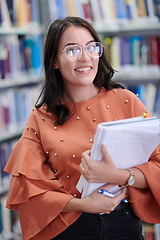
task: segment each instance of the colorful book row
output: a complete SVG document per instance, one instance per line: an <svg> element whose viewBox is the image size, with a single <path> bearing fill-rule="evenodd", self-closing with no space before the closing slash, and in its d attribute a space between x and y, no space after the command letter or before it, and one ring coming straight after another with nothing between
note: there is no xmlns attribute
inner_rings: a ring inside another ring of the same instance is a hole
<svg viewBox="0 0 160 240"><path fill-rule="evenodd" d="M11 178L11 175L3 171L4 168L13 149L18 140L19 139L14 139L14 140L1 143L0 146L0 239L7 240L16 239L16 236L21 236L21 234L19 222L17 212L14 212L6 208L7 193L8 191Z"/></svg>
<svg viewBox="0 0 160 240"><path fill-rule="evenodd" d="M39 74L42 68L42 39L41 35L31 35L29 36L24 36L20 37L14 36L0 36L0 81L5 79L10 78L14 79L18 77L18 78L22 75L35 74Z"/></svg>
<svg viewBox="0 0 160 240"><path fill-rule="evenodd" d="M108 60L113 67L121 73L128 74L128 78L130 74L131 75L135 75L145 74L149 75L153 77L158 76L160 76L160 37L150 36L136 36L132 37L114 37L112 38L108 37L104 38L104 45L106 53Z"/></svg>
<svg viewBox="0 0 160 240"><path fill-rule="evenodd" d="M19 220L18 217L18 212L14 211L12 211L6 208L6 203L7 197L6 195L2 195L0 199L0 239L3 240L21 240L22 238L22 237Z"/></svg>
<svg viewBox="0 0 160 240"><path fill-rule="evenodd" d="M36 26L40 25L41 21L40 14L40 9L39 0L1 0L0 3L0 26L5 28L16 27L29 27L31 24Z"/></svg>
<svg viewBox="0 0 160 240"><path fill-rule="evenodd" d="M68 15L73 16L78 16L84 18L97 24L104 24L108 25L113 24L123 24L132 21L139 23L139 21L149 23L147 22L155 23L159 22L160 16L160 12L159 8L160 4L159 1L153 0L48 0L45 4L45 12L49 12L48 16L50 19L50 21L58 18L62 18Z"/></svg>
<svg viewBox="0 0 160 240"><path fill-rule="evenodd" d="M144 222L143 225L143 233L145 240L160 240L160 224L149 224Z"/></svg>
<svg viewBox="0 0 160 240"><path fill-rule="evenodd" d="M3 140L3 136L7 135L7 133L15 133L16 128L17 130L23 128L28 117L37 99L41 86L41 84L36 84L36 85L19 88L12 88L0 92L0 117L1 115L0 122L0 136L2 136L1 142Z"/></svg>
<svg viewBox="0 0 160 240"><path fill-rule="evenodd" d="M152 83L149 83L145 84L139 84L135 86L132 84L133 85L128 85L128 89L137 94L140 99L144 104L152 115L155 116L160 117L160 85L158 86Z"/></svg>

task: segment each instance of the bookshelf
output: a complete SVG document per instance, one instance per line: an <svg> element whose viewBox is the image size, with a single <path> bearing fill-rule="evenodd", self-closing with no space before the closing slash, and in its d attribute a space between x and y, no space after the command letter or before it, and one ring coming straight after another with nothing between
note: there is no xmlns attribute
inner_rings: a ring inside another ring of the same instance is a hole
<svg viewBox="0 0 160 240"><path fill-rule="evenodd" d="M44 78L42 70L43 52L43 39L45 31L41 19L40 0L29 1L25 0L1 0L0 3L0 239L7 240L14 239L22 239L17 212L14 212L7 209L5 207L11 176L3 171L3 169L11 153L14 146L18 140L22 133L27 119L33 107L38 95Z"/></svg>
<svg viewBox="0 0 160 240"><path fill-rule="evenodd" d="M89 21L95 28L104 44L109 62L112 54L112 58L111 64L119 72L115 75L114 80L121 83L136 93L138 92L141 99L154 115L160 116L160 51L158 51L153 63L137 64L122 64L117 53L121 53L118 45L122 40L136 38L149 40L152 37L156 38L158 49L160 49L160 5L159 1L151 0L51 0L1 0L0 3L0 99L0 116L2 116L2 108L6 114L5 121L0 118L0 199L0 210L5 216L5 223L0 219L0 235L4 240L15 239L21 239L16 220L17 216L13 216L8 210L4 211L4 204L9 184L9 175L2 179L3 171L3 167L16 142L21 135L28 115L33 106L40 87L43 81L42 64L42 58L43 40L46 29L49 23L57 18L63 18L69 15L82 17ZM160 224L148 225L144 228L146 240L151 239L151 235L155 235L155 240L160 240ZM16 57L12 62L16 70L9 68L8 52L12 45L15 50L19 45L23 46L23 54L15 51ZM8 229L5 225L7 220L11 225L9 218L14 219L15 227L15 232L18 232L18 237L14 237L12 233L13 226ZM25 99L24 103L25 107L24 109L21 104L17 104L12 100L16 98L20 99ZM7 113L11 112L14 122L10 122ZM134 49L138 52L140 48L140 40L139 42ZM35 54L39 55L38 62L34 59ZM141 60L137 52L135 59ZM28 53L35 52L31 57ZM123 54L127 59L129 55ZM113 54L118 61L113 59ZM17 111L17 117L13 113ZM2 69L5 64L6 70ZM110 46L114 41L114 46ZM33 49L33 45L38 47ZM25 108L25 118L23 115ZM16 11L13 10L16 5Z"/></svg>

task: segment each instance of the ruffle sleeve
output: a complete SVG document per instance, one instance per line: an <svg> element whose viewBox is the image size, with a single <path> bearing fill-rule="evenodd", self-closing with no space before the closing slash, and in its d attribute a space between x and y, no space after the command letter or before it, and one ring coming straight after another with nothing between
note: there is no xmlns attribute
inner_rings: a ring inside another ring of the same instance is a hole
<svg viewBox="0 0 160 240"><path fill-rule="evenodd" d="M7 208L19 211L20 223L24 240L34 239L35 240L43 240L50 239L57 235L75 221L79 217L81 213L77 212L61 213L66 204L74 197L69 193L55 176L47 161L47 157L40 141L40 132L34 116L31 115L27 124L33 128L28 131L26 127L22 136L16 145L12 153L4 170L12 175L11 183L7 201Z"/></svg>
<svg viewBox="0 0 160 240"><path fill-rule="evenodd" d="M145 189L141 189L130 187L129 186L130 200L133 208L136 214L144 221L150 223L160 223L160 182L159 178L160 174L160 144L155 151L153 153L150 158L148 162L142 165L135 167L137 168L143 173L146 179L149 186L149 188Z"/></svg>

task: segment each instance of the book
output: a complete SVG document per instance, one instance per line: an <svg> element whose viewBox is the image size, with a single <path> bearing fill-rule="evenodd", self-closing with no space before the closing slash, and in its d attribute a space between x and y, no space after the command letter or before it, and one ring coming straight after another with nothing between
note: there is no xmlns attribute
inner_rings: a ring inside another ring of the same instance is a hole
<svg viewBox="0 0 160 240"><path fill-rule="evenodd" d="M30 3L30 11L28 11L28 13L26 17L26 21L28 22L32 22L32 24L36 25L34 26L39 26L41 21L40 13L39 2L38 0L31 0ZM26 7L28 6L26 2ZM29 18L29 14L30 12L30 16Z"/></svg>
<svg viewBox="0 0 160 240"><path fill-rule="evenodd" d="M135 37L131 37L130 40L131 48L132 64L133 67L132 72L134 69L134 74L137 75L139 75L140 69L140 51L141 37L139 36L133 36Z"/></svg>
<svg viewBox="0 0 160 240"><path fill-rule="evenodd" d="M6 61L8 56L7 51L7 49L4 44L0 44L0 77L1 79L5 79L6 77L7 72L6 65Z"/></svg>
<svg viewBox="0 0 160 240"><path fill-rule="evenodd" d="M154 113L154 109L156 98L157 90L157 86L153 83L147 83L146 86L146 105L145 105L150 113L153 115Z"/></svg>
<svg viewBox="0 0 160 240"><path fill-rule="evenodd" d="M157 92L156 97L154 109L154 113L156 116L160 116L160 86L157 87Z"/></svg>
<svg viewBox="0 0 160 240"><path fill-rule="evenodd" d="M103 23L104 24L108 27L112 27L117 25L117 18L115 8L114 1L112 0L113 1L107 0L99 0L99 4L102 17Z"/></svg>
<svg viewBox="0 0 160 240"><path fill-rule="evenodd" d="M160 240L160 224L154 224L154 234L155 240Z"/></svg>
<svg viewBox="0 0 160 240"><path fill-rule="evenodd" d="M114 0L115 4L115 7L118 20L119 24L123 24L126 23L127 17L126 10L126 6L124 0Z"/></svg>
<svg viewBox="0 0 160 240"><path fill-rule="evenodd" d="M97 24L102 24L103 18L102 20L102 15L99 2L98 0L90 0L91 9L93 18L94 24L99 25Z"/></svg>
<svg viewBox="0 0 160 240"><path fill-rule="evenodd" d="M112 43L110 49L111 53L110 57L111 61L111 67L112 65L114 69L119 70L121 65L120 52L120 38L118 37L113 37L112 39Z"/></svg>
<svg viewBox="0 0 160 240"><path fill-rule="evenodd" d="M26 1L24 0L17 0L17 6L16 4L17 10L16 8L17 13L16 11L17 15L17 25L19 28L26 27L26 21L27 17L26 19L27 14L25 10L26 8Z"/></svg>
<svg viewBox="0 0 160 240"><path fill-rule="evenodd" d="M141 101L142 101L143 104L146 105L146 85L144 84L138 84L136 88L136 93Z"/></svg>
<svg viewBox="0 0 160 240"><path fill-rule="evenodd" d="M154 5L153 0L146 0L146 3L148 11L149 21L152 23L156 22L157 23L159 21L158 18L155 13L154 9Z"/></svg>
<svg viewBox="0 0 160 240"><path fill-rule="evenodd" d="M12 25L8 9L7 5L6 0L2 0L0 1L1 13L1 23L2 27L6 27L8 28L12 27Z"/></svg>
<svg viewBox="0 0 160 240"><path fill-rule="evenodd" d="M100 123L97 128L94 140L91 151L91 157L94 161L98 161L102 160L103 156L101 150L101 146L104 145L107 149L115 164L118 169L127 169L147 162L149 158L152 153L156 148L160 142L160 137L159 133L160 129L160 119L154 117L144 118L141 116L139 117L131 118L120 120L108 122ZM88 183L85 179L82 194L82 198L86 197L96 189L106 183ZM111 188L110 191L116 195L122 188L115 186L113 192Z"/></svg>
<svg viewBox="0 0 160 240"><path fill-rule="evenodd" d="M16 25L15 24L15 20L14 9L14 0L6 0L7 7L10 19L12 26Z"/></svg>
<svg viewBox="0 0 160 240"><path fill-rule="evenodd" d="M3 225L2 233L2 237L3 235L2 239L13 239L12 227L11 218L11 210L7 209L6 206L7 196L2 196L1 198L1 202L2 218L2 227Z"/></svg>
<svg viewBox="0 0 160 240"><path fill-rule="evenodd" d="M2 13L1 2L0 3L0 27L2 27L2 21L3 21L2 17Z"/></svg>
<svg viewBox="0 0 160 240"><path fill-rule="evenodd" d="M104 49L105 52L107 57L107 60L110 64L111 62L111 52L112 38L110 37L105 37L103 41Z"/></svg>
<svg viewBox="0 0 160 240"><path fill-rule="evenodd" d="M157 18L160 20L160 1L158 0L153 0L154 12Z"/></svg>
<svg viewBox="0 0 160 240"><path fill-rule="evenodd" d="M83 10L85 19L89 21L90 23L92 21L93 17L92 16L90 2L89 0L81 0Z"/></svg>
<svg viewBox="0 0 160 240"><path fill-rule="evenodd" d="M83 8L81 1L77 0L74 0L75 9L76 13L76 16L83 18L85 18Z"/></svg>
<svg viewBox="0 0 160 240"><path fill-rule="evenodd" d="M141 17L147 17L147 11L146 4L145 0L136 0L137 8L138 16Z"/></svg>
<svg viewBox="0 0 160 240"><path fill-rule="evenodd" d="M74 0L66 0L68 11L68 15L71 16L76 16L76 10Z"/></svg>
<svg viewBox="0 0 160 240"><path fill-rule="evenodd" d="M160 48L159 43L158 41L159 41L157 37L153 36L151 36L150 39L151 56L151 64L156 65L158 66L159 64L159 46Z"/></svg>
<svg viewBox="0 0 160 240"><path fill-rule="evenodd" d="M50 21L49 6L49 5L48 1L40 0L39 0L40 10L40 12L41 20L44 25L44 27L47 27Z"/></svg>
<svg viewBox="0 0 160 240"><path fill-rule="evenodd" d="M132 19L135 24L137 21L138 25L139 23L138 19L139 20L137 9L136 1L134 0L125 0L127 1L130 8L130 9L132 15Z"/></svg>
<svg viewBox="0 0 160 240"><path fill-rule="evenodd" d="M126 8L126 17L130 20L134 19L133 18L133 12L131 2L130 0L124 0Z"/></svg>

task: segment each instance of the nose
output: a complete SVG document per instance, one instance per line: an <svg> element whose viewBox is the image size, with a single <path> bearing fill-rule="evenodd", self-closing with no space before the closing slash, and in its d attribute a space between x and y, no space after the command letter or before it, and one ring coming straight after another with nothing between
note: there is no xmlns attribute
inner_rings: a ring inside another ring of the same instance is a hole
<svg viewBox="0 0 160 240"><path fill-rule="evenodd" d="M90 59L89 55L88 55L86 50L86 46L82 46L81 50L82 52L81 58L78 60L83 61L85 61L89 59Z"/></svg>

